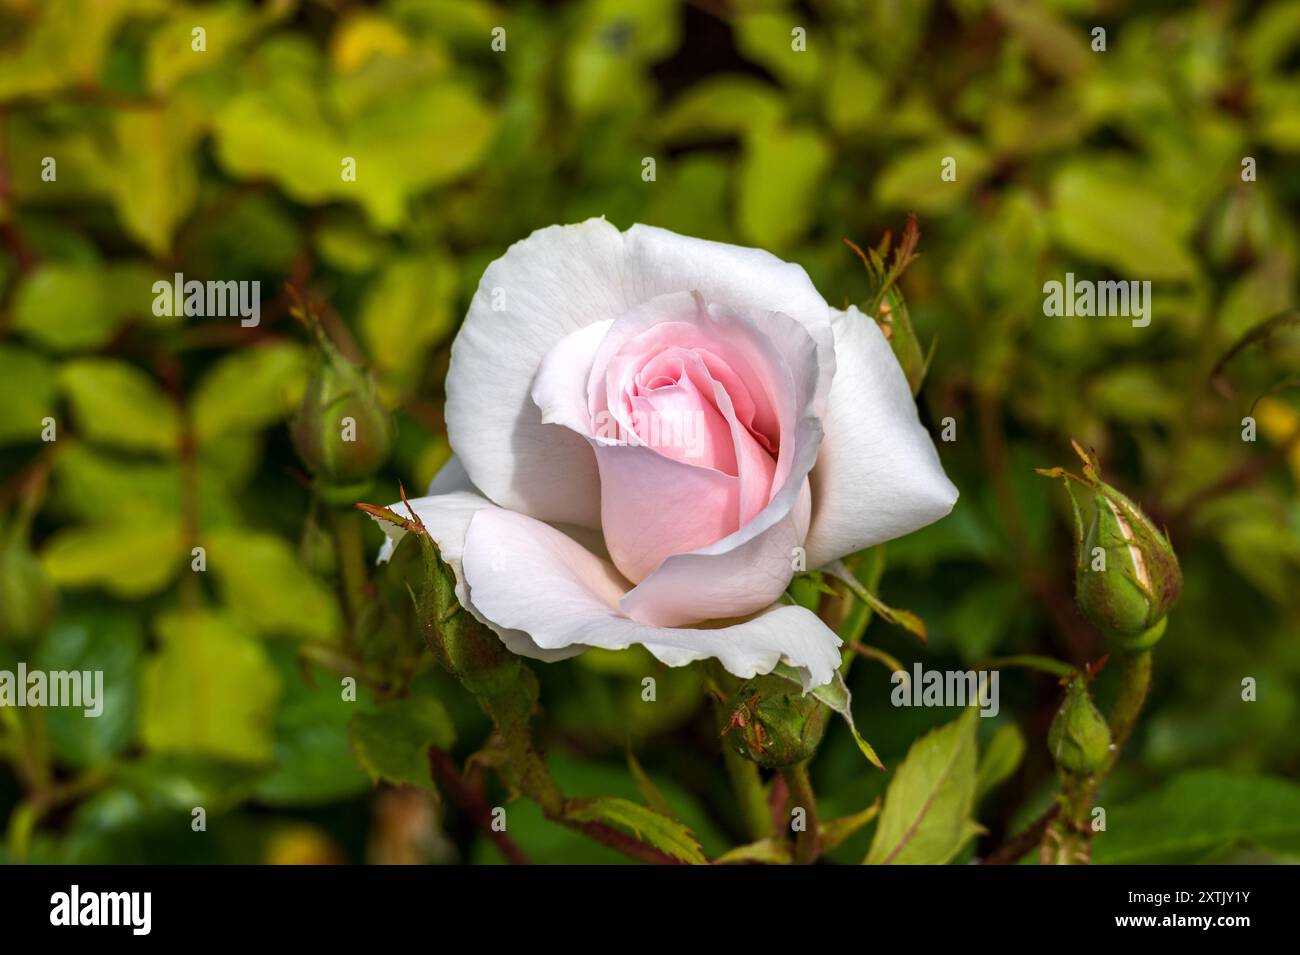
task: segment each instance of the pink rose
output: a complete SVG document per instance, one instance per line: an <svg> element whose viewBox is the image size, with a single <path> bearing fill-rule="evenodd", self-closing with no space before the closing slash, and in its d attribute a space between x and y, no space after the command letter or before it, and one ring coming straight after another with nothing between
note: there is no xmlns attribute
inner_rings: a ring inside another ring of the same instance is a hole
<svg viewBox="0 0 1300 955"><path fill-rule="evenodd" d="M738 677L766 673L782 660L803 671L806 688L828 682L840 661L838 637L805 608L778 603L797 569L817 569L850 553L910 532L947 514L958 497L916 412L904 375L875 322L855 309L830 309L801 268L759 250L703 241L639 224L622 233L602 219L538 230L488 267L452 348L445 412L455 456L414 507L456 573L460 601L517 653L553 661L595 647L619 649L640 643L670 667L713 656ZM384 523L391 547L402 531Z"/></svg>

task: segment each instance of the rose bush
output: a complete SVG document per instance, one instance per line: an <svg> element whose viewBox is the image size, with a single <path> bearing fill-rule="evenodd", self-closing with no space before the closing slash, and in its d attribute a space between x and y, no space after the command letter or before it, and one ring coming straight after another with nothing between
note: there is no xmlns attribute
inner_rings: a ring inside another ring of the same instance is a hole
<svg viewBox="0 0 1300 955"><path fill-rule="evenodd" d="M447 381L446 422L454 457L413 507L455 573L459 600L517 653L545 660L563 659L590 647L620 649L639 643L670 667L712 656L741 678L768 672L782 660L801 671L806 689L829 681L840 661L839 638L812 611L780 601L797 568L817 569L855 551L905 534L948 514L958 496L916 411L904 374L874 320L855 309L829 308L803 269L760 250L709 242L637 224L623 233L601 218L579 224L545 228L517 243L487 268L453 345ZM385 558L404 531L386 522Z"/></svg>

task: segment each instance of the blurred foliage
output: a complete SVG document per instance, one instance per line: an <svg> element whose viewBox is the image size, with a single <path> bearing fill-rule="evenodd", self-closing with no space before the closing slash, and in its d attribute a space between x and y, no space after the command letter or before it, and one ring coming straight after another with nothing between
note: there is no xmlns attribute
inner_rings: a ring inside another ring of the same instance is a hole
<svg viewBox="0 0 1300 955"><path fill-rule="evenodd" d="M449 342L485 265L536 227L598 215L766 249L803 265L831 304L863 303L868 280L843 238L867 245L917 211L923 253L902 281L919 339L939 342L919 401L927 424L956 423L940 454L963 495L950 519L888 546L881 593L928 622L928 645L877 622L868 633L884 659L941 668L1031 653L1094 663L1105 651L1071 606L1070 520L1063 494L1030 469L1069 462L1069 437L1097 450L1112 481L1169 529L1187 584L1158 652L1151 705L1102 797L1111 814L1098 861L1293 859L1300 853L1300 693L1300 408L1276 383L1296 374L1297 341L1284 323L1223 369L1232 387L1210 388L1216 365L1242 335L1296 303L1300 177L1300 4L1153 0L592 0L496 4L465 0L217 0L0 0L0 623L0 667L101 668L108 698L101 719L57 709L0 709L0 858L42 861L500 861L495 848L431 783L425 748L449 748L462 763L487 737L487 719L403 629L355 613L332 542L346 516L311 493L284 427L306 384L309 340L288 318L287 281L324 298L323 326L346 355L367 358L398 424L393 458L369 500L424 486L450 454L440 413ZM851 673L856 723L892 771L886 776L863 760L846 725L833 721L811 773L823 819L838 817L832 860L966 859L1038 813L1053 788L1046 732L1063 690L1053 675L1005 669L996 721L889 705L889 669L865 659ZM682 820L710 858L748 839L718 760L717 730L697 667L669 671L637 649L541 666L542 731L566 794L601 798L592 818L638 820L645 802ZM1082 278L1152 280L1154 320L1044 317L1041 285L1070 271ZM173 277L261 282L261 323L154 314L152 283ZM622 857L509 801L509 834L540 861L614 861ZM905 798L871 808L889 790L941 792L930 818L907 819ZM410 613L402 582L380 579L380 597L394 614ZM916 823L926 837L900 848L890 837ZM1254 413L1259 440L1242 441L1243 416ZM1257 180L1242 181L1242 157L1255 159ZM653 704L640 695L647 674L658 681ZM366 552L381 539L365 521Z"/></svg>

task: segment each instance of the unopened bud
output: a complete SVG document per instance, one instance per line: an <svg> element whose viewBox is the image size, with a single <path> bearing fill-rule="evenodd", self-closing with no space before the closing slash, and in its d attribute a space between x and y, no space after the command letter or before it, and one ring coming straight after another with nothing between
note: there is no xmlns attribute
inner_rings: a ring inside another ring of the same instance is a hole
<svg viewBox="0 0 1300 955"><path fill-rule="evenodd" d="M330 485L354 484L371 478L388 459L393 439L393 425L391 415L378 398L373 380L367 373L352 364L320 333L317 343L315 364L292 424L293 443L299 457L315 477Z"/></svg>
<svg viewBox="0 0 1300 955"><path fill-rule="evenodd" d="M1087 776L1100 770L1109 756L1111 737L1106 721L1091 699L1085 678L1077 674L1069 683L1065 699L1049 727L1048 742L1051 754L1059 768L1074 775Z"/></svg>
<svg viewBox="0 0 1300 955"><path fill-rule="evenodd" d="M825 731L831 710L811 694L803 695L797 685L782 677L767 675L744 681L733 694L728 704L729 722L723 733L731 738L745 757L766 768L779 768L803 761L813 755Z"/></svg>
<svg viewBox="0 0 1300 955"><path fill-rule="evenodd" d="M1076 521L1076 598L1082 613L1118 647L1129 651L1152 647L1165 630L1165 617L1181 592L1182 580L1178 559L1167 536L1161 532L1132 500L1100 479L1097 461L1076 446L1084 462L1082 479L1058 469L1039 473L1066 478Z"/></svg>

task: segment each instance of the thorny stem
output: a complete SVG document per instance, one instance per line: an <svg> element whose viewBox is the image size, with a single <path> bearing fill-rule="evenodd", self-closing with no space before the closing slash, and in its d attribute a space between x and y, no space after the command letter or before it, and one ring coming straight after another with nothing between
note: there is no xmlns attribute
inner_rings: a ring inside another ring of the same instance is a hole
<svg viewBox="0 0 1300 955"><path fill-rule="evenodd" d="M448 753L435 747L430 747L428 754L432 774L448 791L482 833L494 842L503 855L511 864L519 865L530 864L528 857L505 831L496 829L493 824L492 811L480 793L468 784Z"/></svg>
<svg viewBox="0 0 1300 955"><path fill-rule="evenodd" d="M361 516L355 510L328 506L327 510L341 577L349 643L356 637L359 620L366 603L369 584L365 563Z"/></svg>
<svg viewBox="0 0 1300 955"><path fill-rule="evenodd" d="M1123 654L1118 657L1120 687L1108 721L1112 741L1110 754L1102 769L1089 777L1076 777L1062 773L1061 811L1045 830L1040 847L1040 861L1045 864L1081 864L1090 861L1092 830L1088 819L1098 790L1118 760L1119 754L1130 735L1146 700L1151 680L1152 656L1150 649Z"/></svg>
<svg viewBox="0 0 1300 955"><path fill-rule="evenodd" d="M506 760L500 771L509 790L524 794L541 808L545 817L638 860L658 864L676 864L674 858L604 823L572 818L576 802L566 798L535 743L531 725L532 712L539 695L536 675L500 643L498 637L475 619L460 604L454 590L454 573L441 557L429 533L399 487L407 515L366 504L357 504L358 509L419 536L425 563L425 580L417 605L421 629L432 653L475 697L492 722L505 748Z"/></svg>
<svg viewBox="0 0 1300 955"><path fill-rule="evenodd" d="M724 738L720 742L725 766L747 834L754 842L772 836L775 830L770 809L758 767L739 753ZM725 731L732 715L726 710L725 699L734 688L737 681L714 660L710 660L707 669L707 678L716 692L714 696L716 721L720 731Z"/></svg>
<svg viewBox="0 0 1300 955"><path fill-rule="evenodd" d="M802 808L805 813L805 828L796 834L794 862L805 866L814 862L819 854L819 830L814 793L808 773L807 761L791 765L781 770L789 790L788 806L792 808Z"/></svg>

